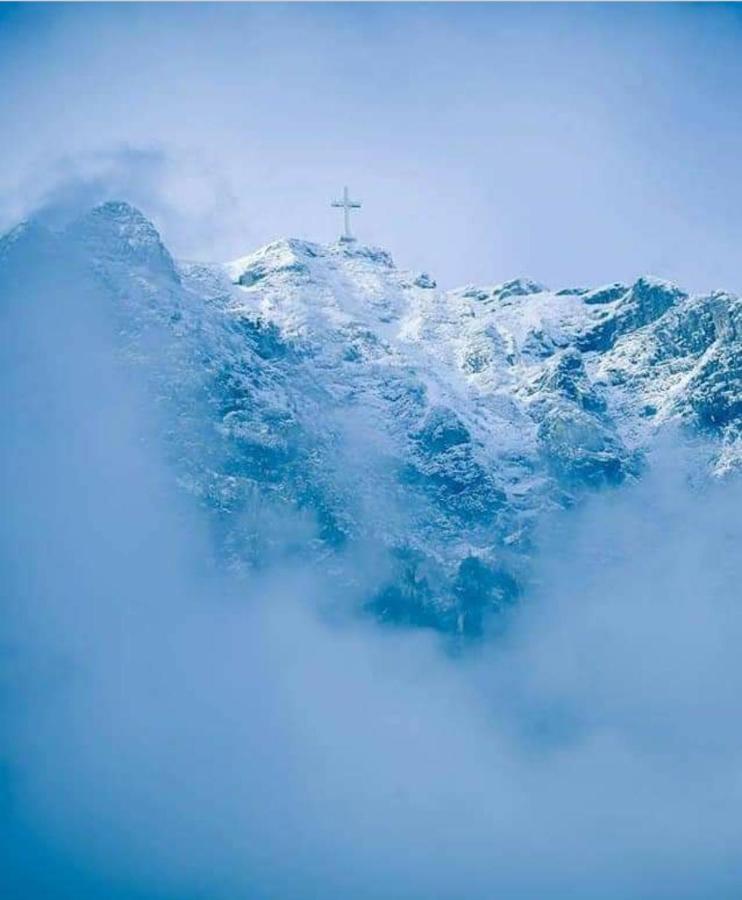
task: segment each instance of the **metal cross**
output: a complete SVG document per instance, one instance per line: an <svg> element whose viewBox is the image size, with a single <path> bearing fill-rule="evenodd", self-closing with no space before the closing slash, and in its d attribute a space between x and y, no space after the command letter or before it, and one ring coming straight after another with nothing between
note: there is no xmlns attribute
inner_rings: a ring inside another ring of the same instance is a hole
<svg viewBox="0 0 742 900"><path fill-rule="evenodd" d="M344 208L344 233L340 239L344 241L354 241L355 239L351 233L350 224L350 209L361 208L361 201L350 200L347 185L344 189L342 200L336 200L331 202L331 207Z"/></svg>

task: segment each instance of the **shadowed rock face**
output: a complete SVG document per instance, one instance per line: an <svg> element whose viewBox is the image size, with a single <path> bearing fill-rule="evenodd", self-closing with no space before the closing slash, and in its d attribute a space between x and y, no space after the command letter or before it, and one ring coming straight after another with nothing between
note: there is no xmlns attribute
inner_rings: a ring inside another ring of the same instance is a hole
<svg viewBox="0 0 742 900"><path fill-rule="evenodd" d="M587 375L582 355L574 349L568 349L554 358L545 368L545 372L539 383L544 397L553 396L575 404L587 412L598 414L605 413L606 401L597 391Z"/></svg>
<svg viewBox="0 0 742 900"><path fill-rule="evenodd" d="M590 291L586 291L582 293L584 303L591 305L600 305L614 302L624 296L629 290L628 286L621 283L615 283Z"/></svg>
<svg viewBox="0 0 742 900"><path fill-rule="evenodd" d="M493 292L493 296L500 299L505 299L509 297L517 297L540 293L544 291L545 287L539 283L529 279L519 278L504 283L498 287Z"/></svg>
<svg viewBox="0 0 742 900"><path fill-rule="evenodd" d="M87 280L114 320L117 348L124 362L147 380L175 478L211 513L218 556L233 568L256 568L277 555L313 560L353 584L353 558L360 550L381 560L376 588L358 602L385 622L411 624L476 636L518 597L535 525L549 510L578 502L589 491L613 488L641 476L643 459L663 429L673 421L711 436L719 447L711 471L726 472L738 465L741 427L740 300L725 293L691 298L673 285L650 278L598 288L552 291L528 279L443 292L430 275L399 271L386 251L357 244L319 245L304 241L278 241L228 265L175 262L152 224L128 203L106 203L56 233L31 221L0 238L0 304L28 295L30 303L53 303L53 291L36 289L40 277Z"/></svg>
<svg viewBox="0 0 742 900"><path fill-rule="evenodd" d="M616 286L616 305L609 314L589 331L582 336L578 344L580 351L609 351L621 336L635 331L657 320L671 307L678 302L687 298L687 295L671 284L654 279L640 278L629 291L623 294L617 292L621 286ZM601 304L609 302L606 298L611 292L603 293L599 302L592 295L592 302Z"/></svg>

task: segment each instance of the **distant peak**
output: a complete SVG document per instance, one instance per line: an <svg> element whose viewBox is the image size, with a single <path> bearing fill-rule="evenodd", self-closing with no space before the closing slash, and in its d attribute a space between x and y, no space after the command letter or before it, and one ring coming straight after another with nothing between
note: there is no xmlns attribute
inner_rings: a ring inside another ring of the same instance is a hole
<svg viewBox="0 0 742 900"><path fill-rule="evenodd" d="M643 275L638 278L632 287L632 291L643 290L659 290L675 294L685 294L673 281L649 275Z"/></svg>
<svg viewBox="0 0 742 900"><path fill-rule="evenodd" d="M499 299L503 299L513 296L525 296L545 292L547 289L544 285L531 279L519 277L497 286L493 289L493 295Z"/></svg>
<svg viewBox="0 0 742 900"><path fill-rule="evenodd" d="M100 260L106 259L121 264L124 259L131 265L144 265L151 271L158 270L171 278L177 278L174 263L155 226L139 209L124 201L111 200L95 206L70 226L67 232L80 241Z"/></svg>
<svg viewBox="0 0 742 900"><path fill-rule="evenodd" d="M115 233L119 237L136 244L154 243L161 244L161 237L153 223L136 207L124 201L107 201L92 208L86 213L72 226L74 230L86 231L92 229Z"/></svg>
<svg viewBox="0 0 742 900"><path fill-rule="evenodd" d="M679 301L686 299L688 295L673 282L652 276L641 276L632 286L630 292L627 296L625 301L653 311L661 310L662 312Z"/></svg>
<svg viewBox="0 0 742 900"><path fill-rule="evenodd" d="M583 293L582 298L584 302L590 305L599 305L611 303L621 298L630 290L626 284L619 282L609 284L601 286Z"/></svg>
<svg viewBox="0 0 742 900"><path fill-rule="evenodd" d="M146 229L156 233L159 240L159 234L151 221L136 207L124 201L112 200L100 204L94 207L80 218L95 221L105 221L125 226Z"/></svg>
<svg viewBox="0 0 742 900"><path fill-rule="evenodd" d="M136 207L126 201L116 200L110 200L97 205L90 211L95 214L103 214L117 216L125 216L134 217L142 219L145 218L142 212Z"/></svg>
<svg viewBox="0 0 742 900"><path fill-rule="evenodd" d="M107 201L89 209L72 225L73 229L88 227L101 227L115 230L121 233L136 233L153 237L159 242L160 236L153 223L136 207L124 201Z"/></svg>

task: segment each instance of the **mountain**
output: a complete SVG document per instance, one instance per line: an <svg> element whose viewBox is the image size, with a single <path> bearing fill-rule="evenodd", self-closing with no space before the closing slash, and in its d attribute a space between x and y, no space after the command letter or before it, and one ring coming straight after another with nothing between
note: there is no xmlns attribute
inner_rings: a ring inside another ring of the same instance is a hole
<svg viewBox="0 0 742 900"><path fill-rule="evenodd" d="M0 293L47 268L51 280L73 260L112 312L121 358L142 375L160 412L168 456L180 485L209 511L219 557L234 569L251 571L277 559L300 557L346 581L350 598L383 620L476 635L489 614L515 603L525 581L537 525L551 511L572 506L593 490L614 489L641 476L647 455L670 427L710 441L713 454L700 460L716 478L739 468L742 413L741 302L724 292L692 297L670 283L652 278L597 287L551 290L529 279L443 291L429 273L398 270L387 251L350 242L327 245L283 239L228 264L177 262L154 227L137 209L119 201L99 206L58 232L31 221L0 239ZM360 566L375 573L372 584L356 575Z"/></svg>

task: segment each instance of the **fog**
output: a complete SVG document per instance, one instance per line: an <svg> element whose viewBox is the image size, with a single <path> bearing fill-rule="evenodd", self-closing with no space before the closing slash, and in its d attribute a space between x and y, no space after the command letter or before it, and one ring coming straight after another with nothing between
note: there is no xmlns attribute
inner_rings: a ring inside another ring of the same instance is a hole
<svg viewBox="0 0 742 900"><path fill-rule="evenodd" d="M0 373L5 393L0 469L2 493L2 802L4 897L251 898L732 897L740 891L742 726L740 719L740 484L707 482L696 463L700 452L669 436L641 482L601 496L544 524L530 586L510 626L459 653L431 634L326 613L352 605L328 576L278 562L259 576L239 578L219 570L204 512L177 490L162 442L162 413L150 398L146 379L115 352L115 324L85 268L39 240L29 257L6 273L3 285ZM287 536L296 529L285 513L256 510L256 515L282 516ZM359 592L374 573L358 570Z"/></svg>

